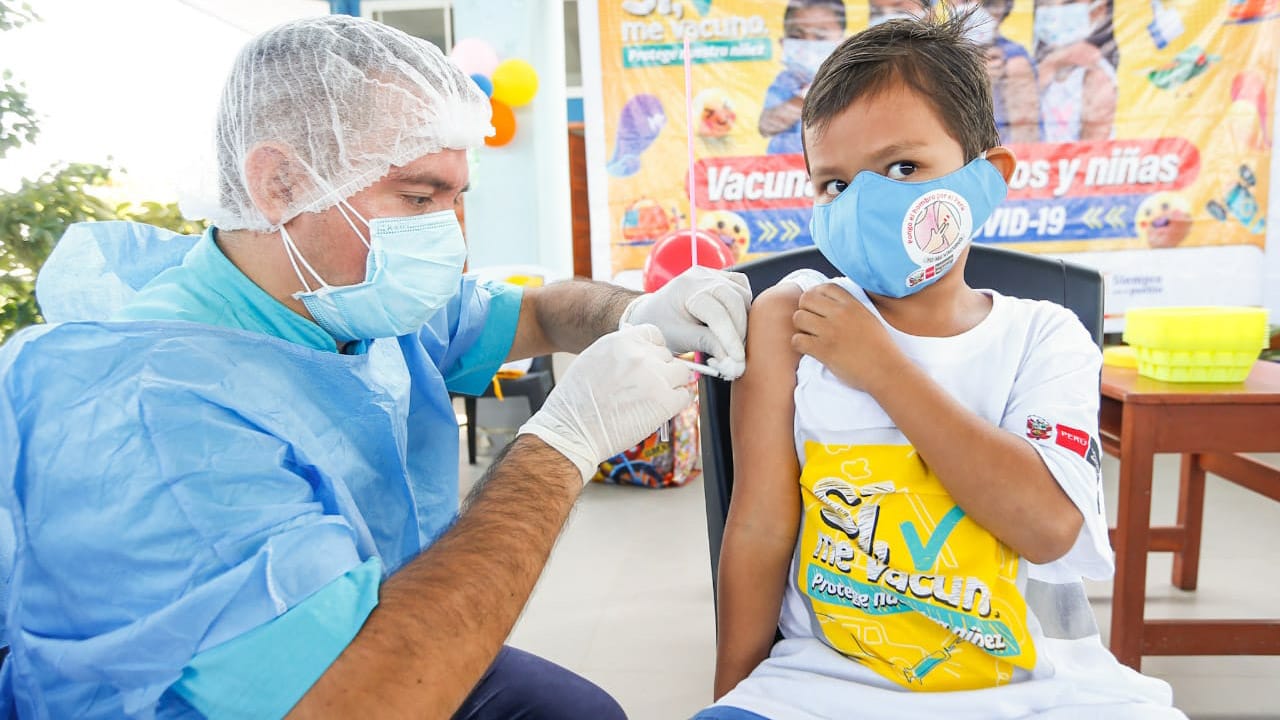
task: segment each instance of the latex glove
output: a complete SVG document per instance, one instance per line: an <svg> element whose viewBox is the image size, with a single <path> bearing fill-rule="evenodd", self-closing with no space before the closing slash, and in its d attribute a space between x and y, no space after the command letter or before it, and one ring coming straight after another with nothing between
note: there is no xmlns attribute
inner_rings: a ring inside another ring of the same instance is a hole
<svg viewBox="0 0 1280 720"><path fill-rule="evenodd" d="M712 357L707 362L729 380L742 375L745 364L745 339L748 311L752 298L749 282L744 274L714 270L700 266L694 266L671 280L656 292L640 296L631 302L622 314L620 325L637 324L653 324L659 328L671 349L676 352L702 351Z"/></svg>
<svg viewBox="0 0 1280 720"><path fill-rule="evenodd" d="M663 334L653 325L636 325L603 336L579 355L549 395L540 410L518 430L518 434L533 434L571 460L582 473L584 483L593 476L599 463L638 443L692 402L692 393L686 386L690 378L690 372L677 362L663 340Z"/></svg>

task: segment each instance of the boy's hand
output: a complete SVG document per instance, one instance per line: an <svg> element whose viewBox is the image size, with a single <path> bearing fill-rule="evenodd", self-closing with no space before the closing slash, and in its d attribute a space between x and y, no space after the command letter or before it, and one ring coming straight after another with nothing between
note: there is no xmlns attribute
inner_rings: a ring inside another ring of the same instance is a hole
<svg viewBox="0 0 1280 720"><path fill-rule="evenodd" d="M841 287L832 283L826 283L806 291L801 297L798 310L793 315L795 333L792 338L792 349L819 360L847 385L874 395L885 380L893 377L894 369L906 360L880 321L861 303Z"/></svg>

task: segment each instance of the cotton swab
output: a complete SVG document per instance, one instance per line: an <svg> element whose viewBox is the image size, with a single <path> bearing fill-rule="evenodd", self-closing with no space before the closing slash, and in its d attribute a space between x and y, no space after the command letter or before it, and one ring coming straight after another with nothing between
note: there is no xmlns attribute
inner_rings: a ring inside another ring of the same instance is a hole
<svg viewBox="0 0 1280 720"><path fill-rule="evenodd" d="M705 364L695 362L677 357L676 361L690 369L701 374L717 378L722 378L720 371L713 367Z"/></svg>

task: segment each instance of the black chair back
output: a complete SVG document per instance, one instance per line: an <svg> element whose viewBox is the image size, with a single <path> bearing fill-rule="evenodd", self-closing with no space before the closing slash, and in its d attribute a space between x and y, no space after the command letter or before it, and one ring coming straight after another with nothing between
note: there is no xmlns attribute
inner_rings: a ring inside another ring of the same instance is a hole
<svg viewBox="0 0 1280 720"><path fill-rule="evenodd" d="M976 243L971 248L965 271L965 280L970 287L992 289L1004 295L1037 300L1050 300L1074 312L1100 346L1103 334L1103 279L1097 271L1060 260ZM729 430L729 382L703 376L700 381L700 429L702 464L713 587L718 583L718 560L733 484L732 446ZM803 248L777 254L742 264L732 269L747 274L755 294L765 290L796 269L814 269L830 277L841 275L816 248Z"/></svg>

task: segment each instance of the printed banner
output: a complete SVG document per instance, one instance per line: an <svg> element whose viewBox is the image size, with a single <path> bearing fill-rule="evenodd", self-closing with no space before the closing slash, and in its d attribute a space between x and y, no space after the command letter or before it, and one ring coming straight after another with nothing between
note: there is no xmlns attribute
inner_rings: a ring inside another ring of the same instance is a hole
<svg viewBox="0 0 1280 720"><path fill-rule="evenodd" d="M1007 201L976 233L976 240L1055 255L1096 267L1108 276L1108 314L1117 316L1129 305L1262 302L1270 200L1276 127L1277 66L1280 62L1280 0L1158 0L1118 3L1108 0L989 0L955 3L962 9L978 7L969 36L986 49L998 129L1019 160ZM843 37L882 20L899 16L909 3L891 0L602 0L592 11L598 32L600 86L586 88L588 107L594 106L603 126L602 163L592 163L593 251L597 276L634 284L655 241L693 222L719 236L739 260L810 244L809 223L813 193L800 149L799 109L816 67ZM682 42L691 38L693 127L687 124ZM694 136L694 208L689 206L687 137Z"/></svg>

